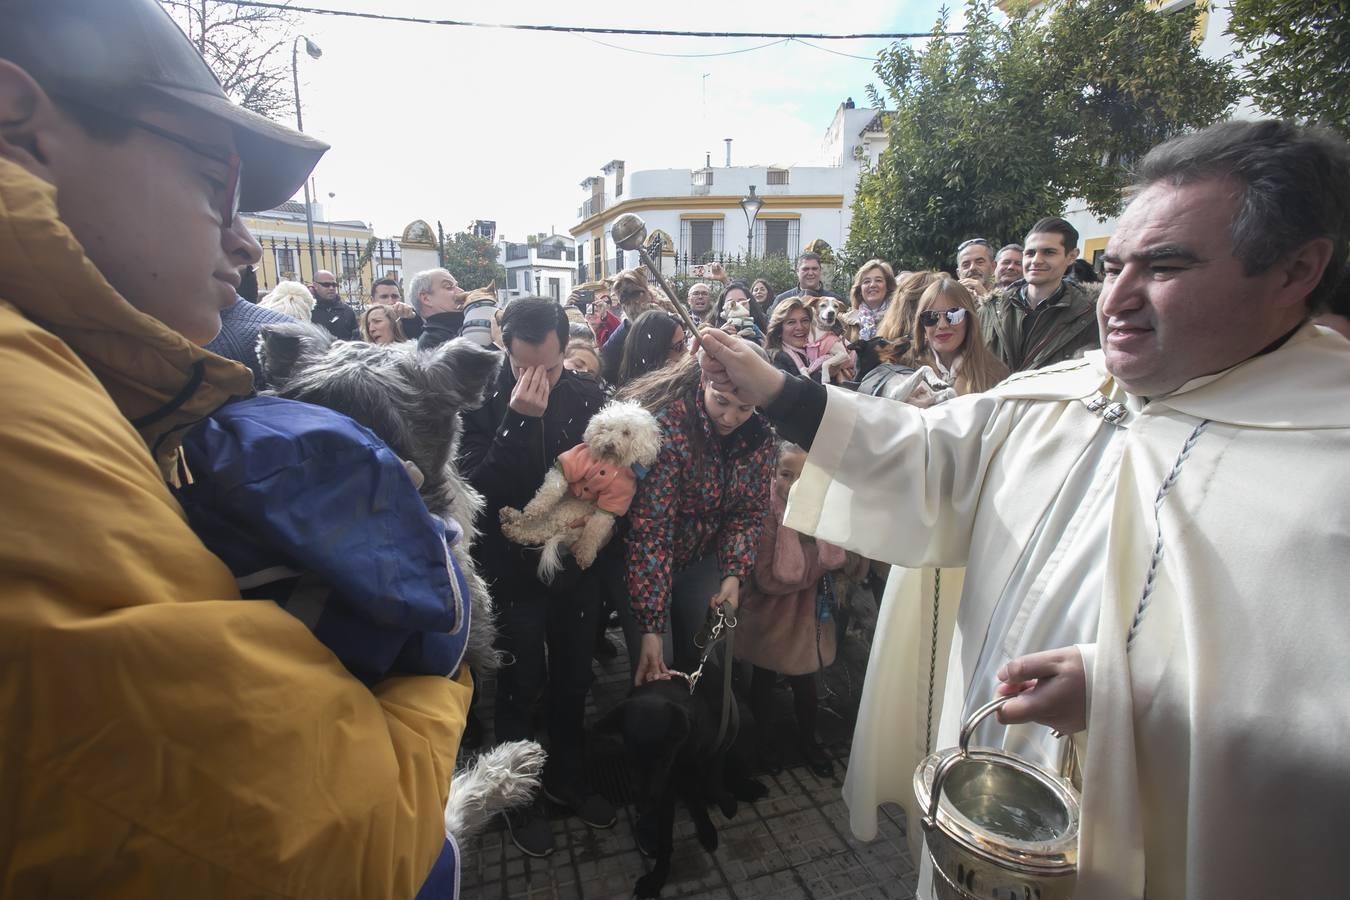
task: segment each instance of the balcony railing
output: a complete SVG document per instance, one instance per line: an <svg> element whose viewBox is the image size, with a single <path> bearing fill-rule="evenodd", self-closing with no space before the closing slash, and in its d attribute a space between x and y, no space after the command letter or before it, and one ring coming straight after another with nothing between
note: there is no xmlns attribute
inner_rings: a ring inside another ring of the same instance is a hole
<svg viewBox="0 0 1350 900"><path fill-rule="evenodd" d="M506 249L506 261L529 259L533 250L535 259L564 260L573 261L577 258L575 249L557 245L543 245L508 243Z"/></svg>
<svg viewBox="0 0 1350 900"><path fill-rule="evenodd" d="M609 204L609 195L601 194L593 196L584 202L579 208L578 216L582 219L588 218L593 215L604 210Z"/></svg>

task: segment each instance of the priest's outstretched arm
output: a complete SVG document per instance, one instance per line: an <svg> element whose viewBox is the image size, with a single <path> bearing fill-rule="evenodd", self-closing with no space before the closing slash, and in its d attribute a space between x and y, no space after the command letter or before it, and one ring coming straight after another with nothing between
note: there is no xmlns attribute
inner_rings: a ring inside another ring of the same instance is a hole
<svg viewBox="0 0 1350 900"><path fill-rule="evenodd" d="M894 401L857 394L786 375L728 335L705 331L702 335L705 375L717 386L758 405L783 437L808 449L806 468L792 491L785 525L874 559L906 567L966 565L973 528L989 464L1016 422L1008 401L989 395L972 395L925 411Z"/></svg>

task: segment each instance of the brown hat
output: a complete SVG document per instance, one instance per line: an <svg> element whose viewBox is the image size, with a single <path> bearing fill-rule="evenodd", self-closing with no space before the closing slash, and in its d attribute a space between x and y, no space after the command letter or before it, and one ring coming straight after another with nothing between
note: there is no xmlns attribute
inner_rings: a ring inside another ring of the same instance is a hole
<svg viewBox="0 0 1350 900"><path fill-rule="evenodd" d="M58 88L85 100L82 90L104 97L122 90L167 98L221 120L232 128L242 167L240 207L244 212L275 208L296 194L329 145L233 104L199 52L156 0L0 0L0 18L8 35L0 40L0 56L22 67L49 91Z"/></svg>

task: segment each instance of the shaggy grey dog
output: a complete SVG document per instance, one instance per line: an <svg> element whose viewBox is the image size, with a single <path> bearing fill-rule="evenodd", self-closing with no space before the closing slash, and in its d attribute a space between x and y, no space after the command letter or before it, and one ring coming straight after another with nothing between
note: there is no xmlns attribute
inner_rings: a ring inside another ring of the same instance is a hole
<svg viewBox="0 0 1350 900"><path fill-rule="evenodd" d="M473 522L483 504L481 496L461 477L455 465L460 427L459 410L480 407L502 361L502 355L460 338L424 352L410 343L382 345L335 340L325 329L299 322L264 326L258 340L258 356L271 394L330 408L346 415L377 434L407 465L431 514L456 522L465 536L452 550L468 584L472 601L472 621L465 657L472 669L481 673L499 668L498 654L492 649L496 634L489 591L470 558L470 548L477 535Z"/></svg>
<svg viewBox="0 0 1350 900"><path fill-rule="evenodd" d="M259 337L258 354L271 394L327 407L342 413L373 431L404 461L431 513L457 523L465 537L452 548L469 587L473 612L464 661L480 674L498 668L491 597L471 558L469 549L477 535L473 522L484 501L460 475L455 464L460 426L459 411L482 405L488 387L494 383L503 355L460 338L430 350L419 350L412 342L387 345L335 340L326 330L307 323L266 325ZM527 802L537 789L545 753L538 743L522 741L504 744L479 757L468 770L455 772L445 818L447 834L459 842L480 829L495 812Z"/></svg>

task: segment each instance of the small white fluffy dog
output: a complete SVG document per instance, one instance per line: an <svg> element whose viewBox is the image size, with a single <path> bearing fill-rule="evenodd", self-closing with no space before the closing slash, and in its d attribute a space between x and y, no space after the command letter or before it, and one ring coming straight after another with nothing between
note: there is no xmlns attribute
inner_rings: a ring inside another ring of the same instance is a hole
<svg viewBox="0 0 1350 900"><path fill-rule="evenodd" d="M811 299L808 305L812 317L810 343L819 347L820 359L818 364L822 374L822 383L827 384L832 382L836 372L849 362L850 357L846 342L841 333L841 318L846 312L844 302L833 297L824 296Z"/></svg>
<svg viewBox="0 0 1350 900"><path fill-rule="evenodd" d="M548 584L564 566L561 551L566 546L582 569L588 568L613 534L615 518L626 514L636 488L636 481L656 460L662 444L661 430L653 415L635 403L618 401L607 404L592 417L583 435L583 443L561 455L532 500L520 511L507 507L500 510L503 535L521 545L543 547L537 576ZM571 527L580 520L582 527Z"/></svg>
<svg viewBox="0 0 1350 900"><path fill-rule="evenodd" d="M721 314L724 324L730 325L738 332L745 329L754 329L755 325L753 317L750 311L748 299L738 298L727 303L723 309Z"/></svg>
<svg viewBox="0 0 1350 900"><path fill-rule="evenodd" d="M291 281L281 281L260 301L258 305L286 315L303 322L311 321L315 299L307 287L302 283Z"/></svg>
<svg viewBox="0 0 1350 900"><path fill-rule="evenodd" d="M541 745L532 741L516 741L502 744L478 756L466 770L454 772L445 813L445 833L463 849L463 841L479 832L496 813L525 804L531 800L538 786L547 755Z"/></svg>

